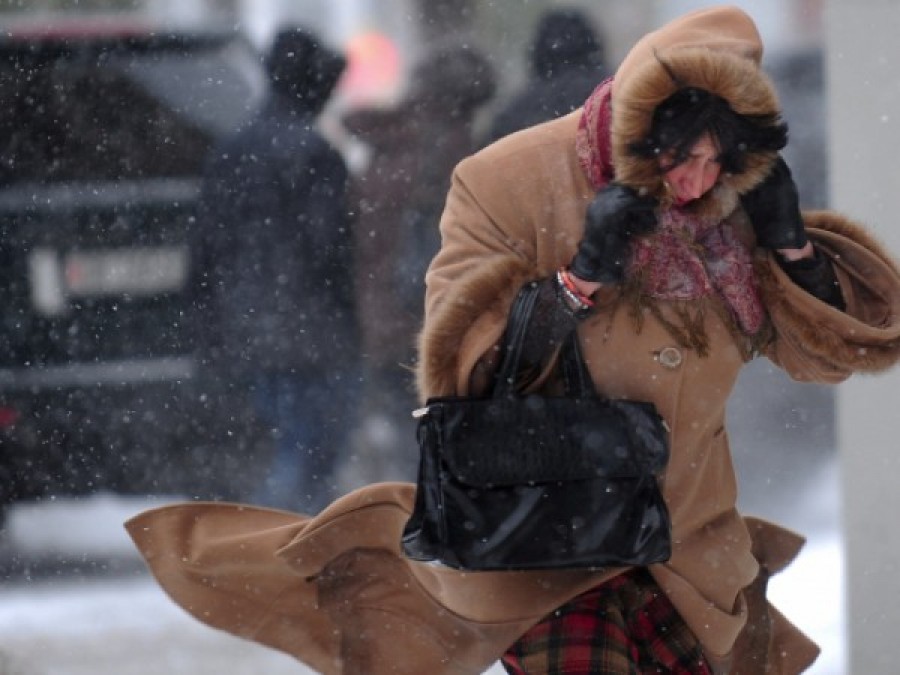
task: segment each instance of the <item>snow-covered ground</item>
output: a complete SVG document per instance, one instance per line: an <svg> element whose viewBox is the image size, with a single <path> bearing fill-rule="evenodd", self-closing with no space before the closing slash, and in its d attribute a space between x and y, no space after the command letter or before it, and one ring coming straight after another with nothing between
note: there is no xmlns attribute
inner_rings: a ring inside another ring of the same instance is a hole
<svg viewBox="0 0 900 675"><path fill-rule="evenodd" d="M191 618L167 598L141 568L121 523L133 514L159 502L102 495L91 499L17 507L9 521L9 543L22 557L38 559L52 554L64 560L108 560L109 573L42 575L29 579L26 573L0 584L0 675L223 675L307 675L312 672L287 656L208 628ZM821 645L823 653L810 675L845 675L845 644L843 626L842 547L837 528L838 495L835 462L829 462L816 469L792 511L792 525L810 523L810 542L794 566L771 582L771 595L777 607ZM504 671L497 665L488 672L497 675Z"/></svg>
<svg viewBox="0 0 900 675"><path fill-rule="evenodd" d="M2 675L224 675L302 675L312 672L285 655L213 630L193 620L166 598L145 574L131 578L95 579L76 582L64 581L10 589L0 592L0 669Z"/></svg>

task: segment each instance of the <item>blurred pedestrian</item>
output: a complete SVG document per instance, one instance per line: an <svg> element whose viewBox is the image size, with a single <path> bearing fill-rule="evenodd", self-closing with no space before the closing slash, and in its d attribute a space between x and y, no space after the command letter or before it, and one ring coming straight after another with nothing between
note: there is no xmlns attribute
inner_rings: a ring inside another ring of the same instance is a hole
<svg viewBox="0 0 900 675"><path fill-rule="evenodd" d="M409 414L417 405L414 383L415 340L422 319L425 269L440 246L438 223L455 163L474 150L473 124L477 113L495 92L495 77L490 63L477 49L467 46L448 46L427 54L413 69L408 93L396 106L354 109L344 117L344 127L368 148L369 162L352 182L351 199L357 214L354 230L360 326L364 359L364 391L363 420L347 479L348 484L391 479L414 479L418 454Z"/></svg>
<svg viewBox="0 0 900 675"><path fill-rule="evenodd" d="M565 115L580 107L597 84L610 74L605 55L605 40L602 32L594 28L587 16L577 8L561 8L547 11L538 22L528 53L530 69L529 79L522 89L514 94L495 116L489 128L486 139L489 143L518 130Z"/></svg>
<svg viewBox="0 0 900 675"><path fill-rule="evenodd" d="M352 291L352 243L346 203L348 172L342 157L316 128L317 119L345 68L345 57L324 45L316 35L302 28L286 28L277 34L265 62L271 85L269 94L250 121L213 151L206 171L198 245L198 275L205 311L200 313L206 363L251 395L258 417L274 436L275 454L264 483L250 498L256 503L313 512L334 496L333 473L335 458L346 440L350 402L357 386L354 306Z"/></svg>

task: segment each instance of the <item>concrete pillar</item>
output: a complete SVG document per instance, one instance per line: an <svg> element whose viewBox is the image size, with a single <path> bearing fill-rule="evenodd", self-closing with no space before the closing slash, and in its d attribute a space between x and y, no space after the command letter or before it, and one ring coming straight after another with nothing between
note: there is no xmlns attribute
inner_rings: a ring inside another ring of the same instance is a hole
<svg viewBox="0 0 900 675"><path fill-rule="evenodd" d="M900 662L900 640L896 639L900 618L900 432L897 421L900 416L900 368L875 377L857 375L837 389L838 443L843 478L847 600L846 619L850 673L895 673ZM900 22L900 4L892 0L826 0L827 64L831 188L832 207L870 225L876 235L896 256L900 255L900 80L896 71L900 60L900 44L896 29Z"/></svg>

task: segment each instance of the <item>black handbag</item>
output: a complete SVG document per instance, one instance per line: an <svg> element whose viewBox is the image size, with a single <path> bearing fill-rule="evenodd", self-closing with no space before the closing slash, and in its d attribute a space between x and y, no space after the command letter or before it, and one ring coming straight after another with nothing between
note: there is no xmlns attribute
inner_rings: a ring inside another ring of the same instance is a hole
<svg viewBox="0 0 900 675"><path fill-rule="evenodd" d="M483 398L447 397L429 399L420 413L417 430L420 458L414 509L402 535L402 550L411 560L434 561L462 570L517 570L645 565L666 561L671 555L670 518L656 479L667 464L669 451L666 425L652 403L598 398L572 332L561 357L567 396L519 395L514 387L525 332L537 297L537 286L529 283L518 295L510 313L505 340L505 352L491 396Z"/></svg>

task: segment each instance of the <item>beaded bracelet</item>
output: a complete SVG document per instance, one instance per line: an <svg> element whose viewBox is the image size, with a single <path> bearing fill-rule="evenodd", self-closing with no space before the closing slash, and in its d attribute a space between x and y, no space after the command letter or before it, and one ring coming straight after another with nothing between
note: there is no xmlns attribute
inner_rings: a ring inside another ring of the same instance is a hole
<svg viewBox="0 0 900 675"><path fill-rule="evenodd" d="M581 319L588 313L593 306L593 302L575 289L574 284L568 278L565 269L559 269L556 274L557 295L565 308L572 313L575 318Z"/></svg>
<svg viewBox="0 0 900 675"><path fill-rule="evenodd" d="M592 308L594 305L594 301L580 291L572 280L569 271L565 268L561 268L558 272L559 277L566 289L578 298L580 303Z"/></svg>

